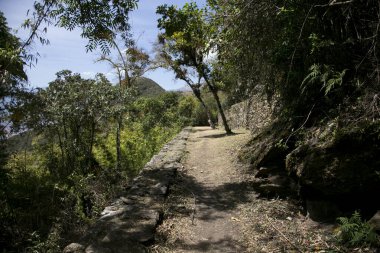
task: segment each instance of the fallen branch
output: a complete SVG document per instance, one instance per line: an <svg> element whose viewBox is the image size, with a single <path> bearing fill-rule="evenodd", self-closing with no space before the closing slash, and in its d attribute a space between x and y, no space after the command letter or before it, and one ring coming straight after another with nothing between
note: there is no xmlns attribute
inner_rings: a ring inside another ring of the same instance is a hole
<svg viewBox="0 0 380 253"><path fill-rule="evenodd" d="M314 109L315 105L316 104L314 104L308 114L306 119L302 125L297 129L290 134L284 144L286 145L290 138L297 132L304 127L304 126L307 122L311 114L313 109Z"/></svg>
<svg viewBox="0 0 380 253"><path fill-rule="evenodd" d="M331 6L344 5L349 4L354 2L354 0L345 1L341 2L338 2L335 0L331 1L330 3L323 5L315 5L315 7L326 7Z"/></svg>
<svg viewBox="0 0 380 253"><path fill-rule="evenodd" d="M273 229L277 231L282 237L287 242L295 249L299 252L301 253L305 252L303 250L299 248L296 244L286 237L280 230L276 228L272 222L270 221L268 216L266 215L265 214L266 219Z"/></svg>

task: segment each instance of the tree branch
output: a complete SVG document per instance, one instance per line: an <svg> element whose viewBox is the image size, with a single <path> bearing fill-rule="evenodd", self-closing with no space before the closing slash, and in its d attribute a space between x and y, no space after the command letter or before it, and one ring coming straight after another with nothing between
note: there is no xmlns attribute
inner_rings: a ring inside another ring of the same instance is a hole
<svg viewBox="0 0 380 253"><path fill-rule="evenodd" d="M337 2L337 0L334 0L330 1L330 3L323 5L315 5L315 7L326 7L333 6L344 5L349 4L354 2L355 0L344 1L342 2Z"/></svg>

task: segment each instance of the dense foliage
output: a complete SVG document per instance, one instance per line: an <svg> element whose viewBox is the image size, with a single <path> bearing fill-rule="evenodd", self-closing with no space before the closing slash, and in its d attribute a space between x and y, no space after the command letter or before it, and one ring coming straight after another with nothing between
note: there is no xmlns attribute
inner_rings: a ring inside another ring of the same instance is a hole
<svg viewBox="0 0 380 253"><path fill-rule="evenodd" d="M162 57L175 73L178 78L187 82L195 95L203 105L199 90L199 86L191 83L191 77L189 76L189 70L197 73L198 83L203 79L207 87L213 96L218 109L218 113L221 115L222 123L227 134L232 133L225 116L218 93L218 87L217 82L220 80L211 74L212 67L206 58L211 53L213 48L210 44L211 35L215 32L213 24L209 23L205 18L206 10L198 8L195 2L187 3L181 8L174 6L162 5L157 8L157 14L161 15L158 21L158 27L162 32L159 36L159 42L162 46L161 53ZM213 126L210 115L209 117L211 126ZM204 106L206 111L208 107Z"/></svg>
<svg viewBox="0 0 380 253"><path fill-rule="evenodd" d="M31 17L26 19L23 26L30 29L30 34L23 47L29 46L33 41L37 39L44 44L50 42L43 36L47 31L47 26L52 25L59 26L71 31L76 28L80 28L82 37L88 39L88 43L86 47L87 51L92 51L98 47L105 53L109 53L115 38L120 34L126 43L130 44L130 33L129 12L137 7L137 0L86 0L82 1L62 0L37 0L34 3ZM34 58L33 54L28 56Z"/></svg>
<svg viewBox="0 0 380 253"><path fill-rule="evenodd" d="M5 138L9 128L9 119L11 116L10 110L14 104L17 104L18 98L23 92L23 82L26 82L27 77L24 71L24 64L23 60L20 56L19 51L20 43L18 38L11 34L4 16L2 12L0 12L0 165L4 158L4 138Z"/></svg>
<svg viewBox="0 0 380 253"><path fill-rule="evenodd" d="M139 171L160 148L184 126L192 122L198 102L193 97L183 96L177 93L164 93L155 97L135 97L132 91L124 95L124 123L121 129L121 167L116 171L115 132L117 121L114 115L119 113L120 104L114 102L119 93L119 88L110 84L101 74L95 80L83 79L78 75L66 70L57 73L57 79L51 83L47 89L39 90L24 108L31 117L24 118L23 122L29 130L8 140L11 154L4 169L8 180L3 183L2 202L3 208L0 217L2 232L0 244L5 249L19 251L28 247L37 250L51 249L60 245L68 235L79 233L83 226L98 216L103 205L121 191L124 184Z"/></svg>
<svg viewBox="0 0 380 253"><path fill-rule="evenodd" d="M13 226L13 219L9 215L9 210L7 205L8 191L8 184L11 179L7 172L3 167L8 158L6 150L7 145L6 138L11 126L10 120L14 115L11 110L20 103L19 98L25 95L23 84L27 77L24 71L24 63L20 55L20 43L17 37L11 34L4 16L2 12L0 12L0 193L1 205L0 216L2 220L0 227L1 231L0 236L1 240L9 240L9 238L3 236Z"/></svg>
<svg viewBox="0 0 380 253"><path fill-rule="evenodd" d="M379 28L379 1L374 1L274 1L223 1L213 0L209 3L213 9L213 18L218 27L218 31L215 35L219 50L219 60L224 80L232 100L236 101L246 98L251 92L264 91L267 95L276 97L280 107L282 115L293 118L297 125L296 116L304 115L302 121L313 107L313 116L321 115L335 117L338 113L339 105L346 105L355 102L356 98L364 98L367 92L371 92L374 102L379 103L375 95L379 88L379 43L378 38ZM378 112L371 112L367 111L368 115L374 113L379 117Z"/></svg>

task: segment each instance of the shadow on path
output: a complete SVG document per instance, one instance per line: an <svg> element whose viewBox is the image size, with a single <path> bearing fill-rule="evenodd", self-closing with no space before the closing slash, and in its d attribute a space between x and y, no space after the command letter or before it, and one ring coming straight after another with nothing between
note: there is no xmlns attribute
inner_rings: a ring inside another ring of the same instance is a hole
<svg viewBox="0 0 380 253"><path fill-rule="evenodd" d="M198 181L195 177L182 173L178 175L177 185L178 183L183 191L179 192L179 198L190 198L195 199L196 210L198 211L195 216L199 219L206 220L218 219L218 216L214 216L219 212L216 211L228 211L235 210L239 204L250 202L252 195L252 181L234 182L227 183L214 187L210 187Z"/></svg>
<svg viewBox="0 0 380 253"><path fill-rule="evenodd" d="M177 240L177 246L178 244L177 250L182 249L180 250L185 250L193 252L224 252L228 253L237 252L245 252L244 250L245 248L240 246L238 242L232 238L231 237L227 237L222 239L216 240L205 240L197 243L191 244L186 243L182 240Z"/></svg>
<svg viewBox="0 0 380 253"><path fill-rule="evenodd" d="M240 133L234 133L230 134L222 133L220 134L212 134L199 137L197 138L218 138L231 137L242 134Z"/></svg>
<svg viewBox="0 0 380 253"><path fill-rule="evenodd" d="M244 141L244 133L237 133L228 135L219 130L206 130L195 128L187 143L191 143L188 147L189 155L186 161L184 170L178 171L176 181L170 194L172 200L168 207L169 211L166 216L174 227L170 227L168 236L173 239L169 233L176 233L175 242L170 244L171 252L245 252L246 248L241 236L241 225L239 218L239 205L251 202L253 193L251 180L245 174L244 166L236 164L234 158L234 148L239 147Z"/></svg>
<svg viewBox="0 0 380 253"><path fill-rule="evenodd" d="M252 190L250 181L236 182L231 182L220 185L216 187L206 185L199 181L194 177L182 172L178 174L175 193L175 198L180 200L185 199L191 200L192 205L187 207L174 215L190 218L193 214L193 224L188 224L195 232L199 231L208 231L200 234L207 234L211 236L192 241L179 238L173 246L173 252L245 252L246 248L243 242L235 238L240 236L234 233L234 229L231 231L231 225L226 224L226 228L215 227L213 223L224 224L227 219L227 223L232 223L231 219L234 214L238 213L238 204L247 203L252 200ZM233 226L241 226L237 221ZM221 232L223 235L216 234ZM190 223L189 219L186 220Z"/></svg>

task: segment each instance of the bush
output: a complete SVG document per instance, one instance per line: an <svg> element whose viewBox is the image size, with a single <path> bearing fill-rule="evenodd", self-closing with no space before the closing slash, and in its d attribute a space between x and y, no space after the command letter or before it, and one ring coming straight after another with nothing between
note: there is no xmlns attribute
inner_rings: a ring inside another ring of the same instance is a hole
<svg viewBox="0 0 380 253"><path fill-rule="evenodd" d="M359 212L354 212L350 218L344 217L339 217L337 220L340 225L338 229L337 238L340 243L350 247L371 246L379 246L379 239L376 233L372 227L366 222L362 220Z"/></svg>

